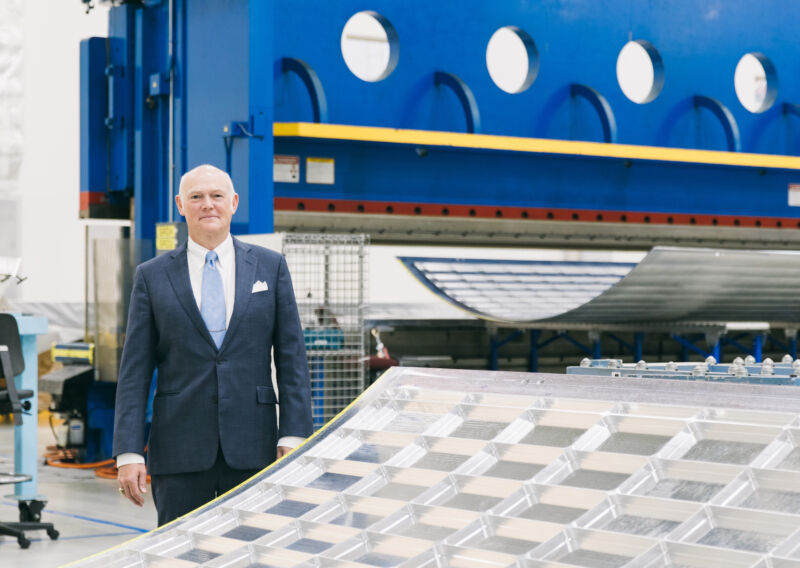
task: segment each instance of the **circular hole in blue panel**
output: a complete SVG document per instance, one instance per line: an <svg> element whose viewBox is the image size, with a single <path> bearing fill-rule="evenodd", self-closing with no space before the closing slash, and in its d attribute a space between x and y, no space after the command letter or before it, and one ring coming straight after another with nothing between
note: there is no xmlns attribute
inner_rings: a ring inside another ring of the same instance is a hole
<svg viewBox="0 0 800 568"><path fill-rule="evenodd" d="M657 49L651 44L645 40L634 40L626 43L620 51L616 66L617 79L621 89L627 98L636 104L644 104L653 101L662 90L664 82L664 68L662 59Z"/></svg>
<svg viewBox="0 0 800 568"><path fill-rule="evenodd" d="M777 76L774 66L768 58L761 53L753 52L744 55L737 64L734 75L734 85L737 97L742 105L749 111L753 113L761 113L769 109L775 101L777 96Z"/></svg>
<svg viewBox="0 0 800 568"><path fill-rule="evenodd" d="M375 82L383 80L389 76L397 65L399 54L399 43L397 34L391 23L384 16L372 11L363 11L355 14L348 20L343 29L341 37L341 51L345 62L350 71L358 78L368 82Z"/></svg>
<svg viewBox="0 0 800 568"><path fill-rule="evenodd" d="M539 67L539 55L533 39L523 30L515 26L508 26L497 29L489 40L486 51L486 63L488 71L494 83L502 90L511 94L521 93L530 87L537 75Z"/></svg>

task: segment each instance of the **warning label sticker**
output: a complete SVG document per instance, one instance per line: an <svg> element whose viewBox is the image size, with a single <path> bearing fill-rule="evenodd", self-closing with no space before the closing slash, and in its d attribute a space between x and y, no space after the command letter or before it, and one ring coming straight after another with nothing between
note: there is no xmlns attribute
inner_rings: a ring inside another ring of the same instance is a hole
<svg viewBox="0 0 800 568"><path fill-rule="evenodd" d="M164 224L156 226L156 238L176 238L178 233L178 229L176 225L172 224Z"/></svg>
<svg viewBox="0 0 800 568"><path fill-rule="evenodd" d="M796 206L800 207L800 183L793 183L788 185L788 206Z"/></svg>
<svg viewBox="0 0 800 568"><path fill-rule="evenodd" d="M300 161L299 156L281 155L274 155L273 164L273 182L295 183L299 183L299 167Z"/></svg>
<svg viewBox="0 0 800 568"><path fill-rule="evenodd" d="M306 183L313 184L334 184L334 168L335 164L333 158L316 158L308 157L306 160Z"/></svg>

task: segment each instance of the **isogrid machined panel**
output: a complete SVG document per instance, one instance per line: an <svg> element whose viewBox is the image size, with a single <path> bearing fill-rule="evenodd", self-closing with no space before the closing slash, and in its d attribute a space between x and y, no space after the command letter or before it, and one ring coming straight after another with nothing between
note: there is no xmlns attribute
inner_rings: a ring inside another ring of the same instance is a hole
<svg viewBox="0 0 800 568"><path fill-rule="evenodd" d="M400 259L415 277L431 290L463 310L482 318L503 321L527 321L551 318L574 309L588 302L616 284L637 265L632 263L609 262L492 260L400 257Z"/></svg>
<svg viewBox="0 0 800 568"><path fill-rule="evenodd" d="M168 526L75 565L87 568L162 568L364 567L631 567L688 566L797 567L800 563L800 469L791 457L800 439L800 389L782 386L609 377L396 368L387 373L343 413L292 454L228 494Z"/></svg>
<svg viewBox="0 0 800 568"><path fill-rule="evenodd" d="M513 322L537 321L582 323L675 322L795 322L800 319L800 295L796 294L796 283L800 277L800 253L793 251L769 251L660 247L654 247L638 265L623 263L508 261L407 258L400 259L422 283L452 303L479 317L491 320Z"/></svg>

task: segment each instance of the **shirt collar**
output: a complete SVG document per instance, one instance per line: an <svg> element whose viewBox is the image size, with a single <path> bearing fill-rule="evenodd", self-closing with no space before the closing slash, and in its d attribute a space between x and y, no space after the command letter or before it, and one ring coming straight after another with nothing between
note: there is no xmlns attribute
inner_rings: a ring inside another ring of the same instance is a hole
<svg viewBox="0 0 800 568"><path fill-rule="evenodd" d="M232 236L229 233L226 239L214 249L217 253L219 266L228 266L228 262L232 262L234 251ZM208 249L199 244L189 237L187 244L187 253L197 261L204 265Z"/></svg>

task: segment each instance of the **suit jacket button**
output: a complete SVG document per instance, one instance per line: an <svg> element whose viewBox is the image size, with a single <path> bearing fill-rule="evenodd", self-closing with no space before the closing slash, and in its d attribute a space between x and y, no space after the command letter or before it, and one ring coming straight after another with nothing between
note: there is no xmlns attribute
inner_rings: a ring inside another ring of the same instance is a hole
<svg viewBox="0 0 800 568"><path fill-rule="evenodd" d="M216 403L215 404L218 402L218 395L212 395L211 399L212 403Z"/></svg>
<svg viewBox="0 0 800 568"><path fill-rule="evenodd" d="M216 361L217 364L219 364L223 363L224 360L221 358L217 358Z"/></svg>

